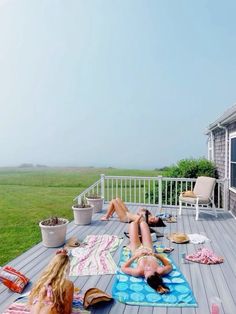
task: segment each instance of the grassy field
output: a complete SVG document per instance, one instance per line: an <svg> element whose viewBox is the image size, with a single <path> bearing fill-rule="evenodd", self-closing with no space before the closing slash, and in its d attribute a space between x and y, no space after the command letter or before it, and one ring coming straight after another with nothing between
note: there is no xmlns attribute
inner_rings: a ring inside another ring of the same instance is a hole
<svg viewBox="0 0 236 314"><path fill-rule="evenodd" d="M42 169L0 168L0 265L5 264L37 243L41 241L41 236L38 223L42 220L52 216L59 216L68 218L71 222L73 218L71 207L75 196L79 194L86 188L99 179L101 173L108 175L126 175L149 176L157 176L161 172L148 170L132 170L107 168L103 169L95 168L50 168Z"/></svg>

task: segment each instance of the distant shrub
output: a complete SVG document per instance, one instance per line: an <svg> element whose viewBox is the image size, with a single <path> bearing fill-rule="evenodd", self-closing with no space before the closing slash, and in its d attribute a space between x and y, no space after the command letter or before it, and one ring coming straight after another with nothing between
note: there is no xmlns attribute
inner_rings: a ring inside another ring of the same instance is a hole
<svg viewBox="0 0 236 314"><path fill-rule="evenodd" d="M216 177L216 168L213 162L210 161L205 158L201 158L197 159L185 159L178 161L176 165L168 167L163 168L163 177L180 178L196 178L200 176ZM175 185L175 182L166 182L166 184L162 186L162 198L167 198L167 203L171 203L170 199L174 203L176 202L181 191L180 188L182 187L179 185ZM150 193L150 199L153 203L154 194L156 196L154 201L157 205L159 201L159 198L158 182L156 182L155 191L152 190ZM147 192L146 194L146 199L149 197ZM185 188L187 191L187 184ZM166 193L167 190L167 195Z"/></svg>
<svg viewBox="0 0 236 314"><path fill-rule="evenodd" d="M205 158L200 158L198 159L184 159L179 161L176 165L168 167L165 171L165 176L172 177L192 178L196 178L200 176L205 176L216 177L216 168L213 162L210 161Z"/></svg>

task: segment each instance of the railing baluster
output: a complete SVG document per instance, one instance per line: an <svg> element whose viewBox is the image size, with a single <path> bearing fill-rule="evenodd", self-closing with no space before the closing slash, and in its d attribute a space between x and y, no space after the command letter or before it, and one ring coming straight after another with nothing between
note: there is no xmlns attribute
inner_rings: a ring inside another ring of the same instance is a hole
<svg viewBox="0 0 236 314"><path fill-rule="evenodd" d="M134 203L136 203L136 179L134 179Z"/></svg>
<svg viewBox="0 0 236 314"><path fill-rule="evenodd" d="M153 179L152 183L153 181L153 195L152 193L153 199L153 204L155 204L155 179Z"/></svg>
<svg viewBox="0 0 236 314"><path fill-rule="evenodd" d="M129 195L130 193L129 198L130 203L132 201L131 194L131 185L132 187L131 182L131 176L130 178L130 182L129 180L130 184L130 191Z"/></svg>
<svg viewBox="0 0 236 314"><path fill-rule="evenodd" d="M127 202L127 179L125 179L125 202Z"/></svg>
<svg viewBox="0 0 236 314"><path fill-rule="evenodd" d="M168 205L168 187L167 180L165 180L165 205Z"/></svg>
<svg viewBox="0 0 236 314"><path fill-rule="evenodd" d="M176 179L175 184L175 204L177 207L177 199L178 195L177 197L178 189L177 182L178 182Z"/></svg>
<svg viewBox="0 0 236 314"><path fill-rule="evenodd" d="M122 182L122 177L120 181L121 189L121 199L123 199L122 196L123 196L122 189L122 185L123 187Z"/></svg>
<svg viewBox="0 0 236 314"><path fill-rule="evenodd" d="M114 199L114 193L113 189L114 185L113 180L112 178L112 199Z"/></svg>
<svg viewBox="0 0 236 314"><path fill-rule="evenodd" d="M146 203L145 200L145 191L146 187L145 183L145 179L143 180L144 182L144 187L143 196L144 198L143 203L145 204Z"/></svg>
<svg viewBox="0 0 236 314"><path fill-rule="evenodd" d="M141 182L139 178L138 183L138 202L141 203Z"/></svg>
<svg viewBox="0 0 236 314"><path fill-rule="evenodd" d="M150 204L151 203L150 200L150 178L148 181L148 203Z"/></svg>

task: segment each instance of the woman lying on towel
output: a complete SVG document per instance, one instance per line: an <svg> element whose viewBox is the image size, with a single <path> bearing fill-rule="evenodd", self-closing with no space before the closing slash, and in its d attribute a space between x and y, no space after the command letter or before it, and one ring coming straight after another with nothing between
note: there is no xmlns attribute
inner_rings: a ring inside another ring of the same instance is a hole
<svg viewBox="0 0 236 314"><path fill-rule="evenodd" d="M129 222L134 221L140 218L140 216L145 217L146 212L148 216L148 225L154 227L164 227L165 225L160 217L156 217L151 215L151 213L147 210L143 208L139 209L139 212L135 214L130 212L124 203L120 198L116 198L111 200L107 209L107 211L106 215L102 216L100 220L109 220L110 216L111 218L115 211L121 222Z"/></svg>
<svg viewBox="0 0 236 314"><path fill-rule="evenodd" d="M130 244L129 246L132 252L132 257L128 260L122 265L121 270L126 274L138 277L139 276L145 277L148 284L155 290L161 294L169 292L169 288L164 285L162 278L162 275L169 274L172 270L172 266L170 262L166 258L159 254L153 253L153 246L151 236L148 225L144 220L140 222L140 218L133 222L129 226ZM131 267L131 264L137 259L137 267ZM139 233L139 227L140 227L142 238L142 243L140 242Z"/></svg>
<svg viewBox="0 0 236 314"><path fill-rule="evenodd" d="M29 298L30 310L30 314L40 314L38 313L47 314L70 314L72 310L72 305L74 289L74 286L72 282L66 279L66 276L69 270L69 257L65 249L61 249L56 252L56 256L54 256L50 263L45 269L31 291Z"/></svg>

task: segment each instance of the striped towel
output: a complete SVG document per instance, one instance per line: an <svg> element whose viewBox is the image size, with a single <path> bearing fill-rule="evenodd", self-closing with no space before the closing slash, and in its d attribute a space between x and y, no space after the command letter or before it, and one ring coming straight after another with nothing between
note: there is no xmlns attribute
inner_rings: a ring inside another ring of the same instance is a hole
<svg viewBox="0 0 236 314"><path fill-rule="evenodd" d="M19 298L10 305L2 314L30 314L30 310L27 303L28 303L28 294L27 296L21 297ZM74 296L72 306L72 310L71 314L90 314L91 312L83 308L83 295L77 294L79 293L75 293Z"/></svg>
<svg viewBox="0 0 236 314"><path fill-rule="evenodd" d="M121 243L122 239L114 235L103 234L105 235L91 235L87 236L80 247L71 250L72 257L70 265L70 276L100 275L107 274L116 274L117 266L112 258L111 253L115 251Z"/></svg>

